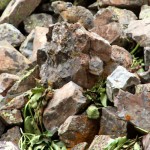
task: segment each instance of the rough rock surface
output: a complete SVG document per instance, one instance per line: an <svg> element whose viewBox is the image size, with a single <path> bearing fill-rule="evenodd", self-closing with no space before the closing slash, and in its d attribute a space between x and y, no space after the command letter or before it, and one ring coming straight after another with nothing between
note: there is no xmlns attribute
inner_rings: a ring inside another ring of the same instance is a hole
<svg viewBox="0 0 150 150"><path fill-rule="evenodd" d="M107 91L108 98L112 101L113 101L113 97L118 93L119 89L121 89L126 90L132 86L139 84L140 81L138 77L137 79L137 76L132 73L128 72L124 67L120 66L118 66L112 73L112 74L107 77L106 91Z"/></svg>
<svg viewBox="0 0 150 150"><path fill-rule="evenodd" d="M90 143L93 139L95 135L96 133L97 135L98 129L99 129L97 120L94 120L88 119L86 115L80 115L78 116L72 116L68 117L64 123L64 124L61 125L58 131L60 138L67 146L68 147L72 147L77 144L81 142L86 142Z"/></svg>
<svg viewBox="0 0 150 150"><path fill-rule="evenodd" d="M150 141L150 134L148 134L144 136L142 140L143 147L145 150L149 150L150 148L150 143L149 145Z"/></svg>
<svg viewBox="0 0 150 150"><path fill-rule="evenodd" d="M12 25L7 23L2 23L4 24L0 24L0 41L5 41L5 40L7 41L14 46L20 46L22 42L23 42L25 38L23 34L16 28Z"/></svg>
<svg viewBox="0 0 150 150"><path fill-rule="evenodd" d="M135 88L135 93L139 94L138 93L146 92L150 92L150 83L146 83L148 84L138 84Z"/></svg>
<svg viewBox="0 0 150 150"><path fill-rule="evenodd" d="M13 145L13 142L7 141L0 141L0 146L2 149L3 150L8 150L6 149L13 150L19 150L18 145L17 147L14 143Z"/></svg>
<svg viewBox="0 0 150 150"><path fill-rule="evenodd" d="M49 103L45 110L44 109L43 118L43 122L46 129L51 130L54 132L59 128L59 127L69 116L77 114L80 111L86 107L88 102L87 101L86 97L83 96L82 92L82 88L75 84L76 83L70 82L69 82L61 88L56 90L52 99Z"/></svg>
<svg viewBox="0 0 150 150"><path fill-rule="evenodd" d="M150 81L150 68L149 70L145 72L139 73L138 74L140 78L142 83L149 83Z"/></svg>
<svg viewBox="0 0 150 150"><path fill-rule="evenodd" d="M147 71L150 67L150 47L145 47L144 50L144 58L145 68Z"/></svg>
<svg viewBox="0 0 150 150"><path fill-rule="evenodd" d="M140 14L139 15L139 19L149 19L150 17L150 6L146 5L143 5L141 8Z"/></svg>
<svg viewBox="0 0 150 150"><path fill-rule="evenodd" d="M39 4L42 1L40 0L33 0L35 1L27 0L11 0L11 1L4 11L0 19L0 23L9 23L15 25L13 26L18 26L21 21L22 21L28 16L32 13Z"/></svg>
<svg viewBox="0 0 150 150"><path fill-rule="evenodd" d="M71 150L86 150L87 144L86 142L81 142L83 143L80 143L73 147Z"/></svg>

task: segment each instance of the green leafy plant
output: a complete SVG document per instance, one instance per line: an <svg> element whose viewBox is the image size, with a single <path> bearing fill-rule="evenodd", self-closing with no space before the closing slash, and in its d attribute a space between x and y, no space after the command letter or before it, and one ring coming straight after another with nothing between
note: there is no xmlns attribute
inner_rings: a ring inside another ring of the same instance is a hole
<svg viewBox="0 0 150 150"><path fill-rule="evenodd" d="M61 142L54 140L52 140L53 134L49 131L45 130L45 129L42 122L42 116L43 110L46 104L47 104L47 100L46 97L49 92L49 95L53 93L52 89L50 87L46 89L44 87L40 86L34 88L28 92L28 97L29 99L23 110L24 124L24 133L21 129L22 137L20 138L19 145L20 149L23 150L66 150L66 149L65 145Z"/></svg>
<svg viewBox="0 0 150 150"><path fill-rule="evenodd" d="M88 90L85 92L85 96L90 100L94 102L95 105L99 107L99 106L102 107L106 107L107 105L107 103L108 99L107 101L106 87L106 83L105 81L101 81L97 83L92 89Z"/></svg>
<svg viewBox="0 0 150 150"><path fill-rule="evenodd" d="M96 119L99 118L100 114L98 108L96 106L92 105L90 106L89 106L87 110L86 111L86 112L88 116L88 118L92 119Z"/></svg>

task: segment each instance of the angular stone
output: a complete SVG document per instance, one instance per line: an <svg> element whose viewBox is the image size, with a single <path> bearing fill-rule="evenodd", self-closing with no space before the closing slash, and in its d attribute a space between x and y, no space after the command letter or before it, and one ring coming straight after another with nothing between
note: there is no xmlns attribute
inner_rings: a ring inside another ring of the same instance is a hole
<svg viewBox="0 0 150 150"><path fill-rule="evenodd" d="M0 11L4 10L8 4L11 0L1 0L0 3Z"/></svg>
<svg viewBox="0 0 150 150"><path fill-rule="evenodd" d="M121 89L126 90L132 86L139 84L140 82L139 78L137 78L137 76L132 73L128 72L124 67L120 66L118 66L112 73L112 74L107 77L106 88L107 93L108 97L112 102L115 95L117 95L117 94L120 88Z"/></svg>
<svg viewBox="0 0 150 150"><path fill-rule="evenodd" d="M5 149L14 150L21 150L17 147L19 146L17 146L11 142L7 141L0 141L0 148L2 148L2 150L7 150Z"/></svg>
<svg viewBox="0 0 150 150"><path fill-rule="evenodd" d="M4 24L0 24L0 41L8 41L11 45L16 46L20 46L22 42L23 42L25 38L23 34L16 28L12 25L7 23L2 23Z"/></svg>
<svg viewBox="0 0 150 150"><path fill-rule="evenodd" d="M141 93L145 91L146 92L150 92L150 83L146 83L148 84L139 84L135 86L135 92L136 94Z"/></svg>
<svg viewBox="0 0 150 150"><path fill-rule="evenodd" d="M7 130L7 132L2 135L0 139L0 141L9 141L13 143L17 146L20 138L21 138L20 128L17 126L13 127L11 129Z"/></svg>
<svg viewBox="0 0 150 150"><path fill-rule="evenodd" d="M139 15L139 19L149 19L150 17L150 6L146 5L143 5L141 8L140 14Z"/></svg>
<svg viewBox="0 0 150 150"><path fill-rule="evenodd" d="M25 57L30 58L32 56L33 50L33 43L35 34L35 30L32 30L29 35L28 35L24 41L21 45L19 50Z"/></svg>
<svg viewBox="0 0 150 150"><path fill-rule="evenodd" d="M26 32L29 33L34 29L35 29L36 26L41 27L47 27L48 29L49 25L53 24L52 16L48 14L42 13L39 14L33 14L25 19L24 22L24 27Z"/></svg>
<svg viewBox="0 0 150 150"><path fill-rule="evenodd" d="M122 67L129 68L131 66L132 62L132 57L130 53L122 47L120 47L116 45L112 45L112 49L111 58L113 61L119 65L124 66Z"/></svg>
<svg viewBox="0 0 150 150"><path fill-rule="evenodd" d="M5 128L6 128L4 124L0 119L0 138L1 136L5 130Z"/></svg>
<svg viewBox="0 0 150 150"><path fill-rule="evenodd" d="M142 83L149 83L150 81L150 68L148 71L144 72L138 73L138 77L139 76Z"/></svg>
<svg viewBox="0 0 150 150"><path fill-rule="evenodd" d="M98 57L92 57L89 62L89 72L94 75L98 75L98 76L102 74L103 70L103 61Z"/></svg>
<svg viewBox="0 0 150 150"><path fill-rule="evenodd" d="M99 135L108 135L114 138L122 136L126 136L127 132L127 127L126 129L127 123L125 121L121 120L120 121L120 117L119 119L117 115L117 110L113 107L109 107L105 108L102 108L102 115L100 121L100 126Z"/></svg>
<svg viewBox="0 0 150 150"><path fill-rule="evenodd" d="M126 32L126 35L130 38L131 38L136 41L136 42L140 44L140 46L145 47L150 47L150 33L149 35L150 31L150 19L145 19L143 20L135 20L131 21L129 25L128 26L128 27L125 32Z"/></svg>
<svg viewBox="0 0 150 150"><path fill-rule="evenodd" d="M142 140L142 143L144 150L149 150L150 148L150 134L148 134L144 136Z"/></svg>
<svg viewBox="0 0 150 150"><path fill-rule="evenodd" d="M0 110L0 118L3 120L4 124L9 125L7 126L17 125L21 125L19 124L23 123L23 121L20 110L14 109L12 110Z"/></svg>
<svg viewBox="0 0 150 150"><path fill-rule="evenodd" d="M0 93L4 96L5 96L8 90L12 87L15 82L15 81L19 80L19 76L11 74L6 73L2 73L1 75L0 73Z"/></svg>
<svg viewBox="0 0 150 150"><path fill-rule="evenodd" d="M31 89L32 87L33 89L36 85L36 78L40 77L39 76L39 70L38 66L35 66L35 67L27 72L24 72L24 73L20 78L10 89L7 94L8 97L12 97L12 98L17 95L21 94Z"/></svg>
<svg viewBox="0 0 150 150"><path fill-rule="evenodd" d="M87 119L89 118L85 115L81 115L77 116L72 116L68 117L64 123L64 124L61 125L58 131L58 133L60 137L61 140L65 143L67 147L72 147L81 142L85 142L90 143L93 139L94 137L98 132L99 127L98 124L97 120L95 120Z"/></svg>
<svg viewBox="0 0 150 150"><path fill-rule="evenodd" d="M33 62L37 60L37 51L41 49L44 49L47 43L47 39L46 34L48 33L49 29L45 27L36 27L35 29L35 33L33 43L33 52L30 58L31 61Z"/></svg>
<svg viewBox="0 0 150 150"><path fill-rule="evenodd" d="M104 149L112 138L111 139L109 135L96 135L89 148L87 149L90 150L104 150Z"/></svg>
<svg viewBox="0 0 150 150"><path fill-rule="evenodd" d="M148 131L150 131L150 104L149 106L150 100L150 92L148 92L144 91L144 92L138 94L134 94L134 95L128 92L127 92L120 90L117 96L115 97L114 102L114 103L117 108L118 112L118 116L123 119L127 121L129 121L136 126Z"/></svg>
<svg viewBox="0 0 150 150"><path fill-rule="evenodd" d="M52 99L49 103L47 107L45 109L43 115L43 121L45 128L54 132L59 128L59 127L69 116L74 115L86 107L88 103L86 97L83 96L82 92L82 88L72 82L68 82L70 83L65 84L62 88L55 90L54 95Z"/></svg>
<svg viewBox="0 0 150 150"><path fill-rule="evenodd" d="M13 47L7 42L5 41L1 41L0 44L0 73L8 73L15 74L19 72L19 71L24 69L28 67L29 63L30 63L28 59L27 59Z"/></svg>
<svg viewBox="0 0 150 150"><path fill-rule="evenodd" d="M36 7L40 4L41 0L33 0L35 1L27 0L11 0L11 1L6 8L3 13L0 19L0 22L3 23L9 23L15 25L13 26L18 26L22 21L34 11Z"/></svg>
<svg viewBox="0 0 150 150"><path fill-rule="evenodd" d="M150 47L145 47L144 50L144 60L145 68L147 71L150 67Z"/></svg>
<svg viewBox="0 0 150 150"><path fill-rule="evenodd" d="M86 150L87 149L86 146L87 148L87 143L85 142L81 142L83 143L80 143L73 147L71 150Z"/></svg>

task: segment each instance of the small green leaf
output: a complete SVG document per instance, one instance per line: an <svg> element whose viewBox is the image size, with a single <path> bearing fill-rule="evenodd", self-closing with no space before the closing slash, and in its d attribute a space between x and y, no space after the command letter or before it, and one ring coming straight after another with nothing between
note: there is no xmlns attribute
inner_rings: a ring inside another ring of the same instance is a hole
<svg viewBox="0 0 150 150"><path fill-rule="evenodd" d="M136 142L134 145L134 149L132 150L141 150L140 145Z"/></svg>
<svg viewBox="0 0 150 150"><path fill-rule="evenodd" d="M97 107L93 105L91 105L91 107L90 105L86 111L88 116L88 118L92 119L96 119L99 118L100 114L99 115L99 111Z"/></svg>
<svg viewBox="0 0 150 150"><path fill-rule="evenodd" d="M107 97L106 93L102 93L100 99L101 97L101 102L104 107L107 107Z"/></svg>

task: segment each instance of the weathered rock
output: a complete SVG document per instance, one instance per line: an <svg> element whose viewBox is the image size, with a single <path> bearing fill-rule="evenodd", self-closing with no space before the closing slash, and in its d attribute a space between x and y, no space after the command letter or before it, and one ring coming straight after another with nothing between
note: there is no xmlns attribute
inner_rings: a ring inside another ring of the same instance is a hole
<svg viewBox="0 0 150 150"><path fill-rule="evenodd" d="M24 40L25 38L23 34L16 28L12 25L7 23L2 23L4 24L0 24L0 41L5 41L3 40L7 41L14 46L20 46L20 45Z"/></svg>
<svg viewBox="0 0 150 150"><path fill-rule="evenodd" d="M142 140L142 142L144 150L149 150L150 148L150 134L148 134L144 136Z"/></svg>
<svg viewBox="0 0 150 150"><path fill-rule="evenodd" d="M21 125L19 124L23 123L22 116L21 117L21 112L19 110L15 109L11 110L0 110L0 118L3 120L4 124L9 125L7 126L17 125Z"/></svg>
<svg viewBox="0 0 150 150"><path fill-rule="evenodd" d="M31 61L33 62L37 60L37 51L41 49L44 49L47 43L46 33L47 34L49 30L49 29L45 27L36 27L35 29L35 33L33 43L33 52L30 58Z"/></svg>
<svg viewBox="0 0 150 150"><path fill-rule="evenodd" d="M1 41L0 44L0 73L8 73L15 74L19 72L19 71L24 69L27 68L29 63L30 63L28 59L27 59L13 47L7 42L3 41Z"/></svg>
<svg viewBox="0 0 150 150"><path fill-rule="evenodd" d="M30 16L24 20L24 26L27 33L29 33L34 29L35 29L36 26L41 27L47 27L48 29L49 25L53 24L52 16L48 14L42 13L39 14L34 14Z"/></svg>
<svg viewBox="0 0 150 150"><path fill-rule="evenodd" d="M18 26L22 21L34 11L36 7L40 4L41 0L36 0L32 1L30 0L11 0L11 1L6 8L3 13L0 19L0 23L9 23L15 25L13 26Z"/></svg>
<svg viewBox="0 0 150 150"><path fill-rule="evenodd" d="M147 71L150 67L150 47L145 47L144 50L144 60L145 68Z"/></svg>
<svg viewBox="0 0 150 150"><path fill-rule="evenodd" d="M1 0L0 3L0 9L1 11L5 9L8 4L11 0Z"/></svg>
<svg viewBox="0 0 150 150"><path fill-rule="evenodd" d="M117 108L118 112L118 116L123 119L129 121L133 124L145 130L150 131L150 104L149 106L150 100L150 92L146 92L146 91L143 92L138 94L134 94L134 95L128 92L125 92L121 90L119 90L119 92L117 96L116 97L115 96L114 103Z"/></svg>
<svg viewBox="0 0 150 150"><path fill-rule="evenodd" d="M102 115L100 121L100 126L99 135L108 135L114 138L122 136L126 136L127 132L127 128L126 127L127 123L119 118L118 118L117 114L117 110L113 107L108 107L106 108L102 108Z"/></svg>
<svg viewBox="0 0 150 150"><path fill-rule="evenodd" d="M5 130L5 126L3 122L0 120L0 138L1 136Z"/></svg>
<svg viewBox="0 0 150 150"><path fill-rule="evenodd" d="M146 83L148 84L140 84L135 86L135 93L138 93L136 94L141 93L145 91L146 92L150 92L150 83Z"/></svg>
<svg viewBox="0 0 150 150"><path fill-rule="evenodd" d="M86 146L87 148L87 143L85 142L81 142L83 143L80 143L73 147L71 150L86 150L87 149Z"/></svg>
<svg viewBox="0 0 150 150"><path fill-rule="evenodd" d="M87 149L90 150L103 150L107 145L112 138L111 139L109 135L96 135L89 148Z"/></svg>
<svg viewBox="0 0 150 150"><path fill-rule="evenodd" d="M139 19L149 19L150 17L150 6L146 5L143 5L141 8L140 14L139 15Z"/></svg>
<svg viewBox="0 0 150 150"><path fill-rule="evenodd" d="M36 85L36 77L38 80L39 74L39 70L38 66L35 66L35 67L27 72L24 72L24 76L23 74L22 76L10 89L7 94L8 97L12 97L12 98L17 95L20 94L21 94L31 89L32 87L33 89Z"/></svg>
<svg viewBox="0 0 150 150"><path fill-rule="evenodd" d="M85 142L90 143L93 139L95 135L96 134L97 134L99 128L97 120L94 120L88 119L86 115L80 115L78 116L72 116L68 117L66 121L60 127L58 131L58 133L60 137L61 140L65 143L67 147L72 147L77 144L81 142Z"/></svg>
<svg viewBox="0 0 150 150"><path fill-rule="evenodd" d="M19 80L19 76L11 74L6 73L2 73L1 75L0 73L0 93L4 96L5 96L8 90L12 87L15 82L15 81Z"/></svg>
<svg viewBox="0 0 150 150"><path fill-rule="evenodd" d="M69 116L74 115L86 107L87 103L88 103L86 98L83 96L82 92L82 88L75 84L76 83L70 82L69 82L61 88L56 90L52 99L49 103L45 110L44 109L43 118L43 122L46 129L51 130L54 132L59 128L59 127Z"/></svg>
<svg viewBox="0 0 150 150"><path fill-rule="evenodd" d="M19 150L18 146L17 146L11 142L7 141L0 141L0 146L1 150L9 150L7 149L12 150Z"/></svg>
<svg viewBox="0 0 150 150"><path fill-rule="evenodd" d="M139 76L142 83L149 83L150 81L150 68L148 71L144 72L138 73L138 77Z"/></svg>
<svg viewBox="0 0 150 150"><path fill-rule="evenodd" d="M17 146L20 138L21 138L21 135L20 130L18 126L14 126L16 127L12 127L11 129L7 130L7 132L2 135L0 139L0 141L9 141L13 143Z"/></svg>
<svg viewBox="0 0 150 150"><path fill-rule="evenodd" d="M130 38L131 38L136 41L136 42L140 44L140 46L145 47L150 47L150 33L149 35L150 31L150 19L145 19L143 20L135 20L131 21L129 25L128 26L128 27L125 32L126 32L126 35Z"/></svg>
<svg viewBox="0 0 150 150"><path fill-rule="evenodd" d="M116 97L117 92L118 94L119 89L121 89L126 90L132 86L139 84L140 82L139 78L137 78L137 76L132 73L128 72L124 67L120 66L118 66L112 73L112 74L107 77L106 88L107 93L108 97L112 102L115 95Z"/></svg>
<svg viewBox="0 0 150 150"><path fill-rule="evenodd" d="M20 49L20 51L25 57L30 58L32 56L33 50L33 42L35 34L35 30L32 30L29 35L28 35L24 41L21 45L19 51Z"/></svg>

